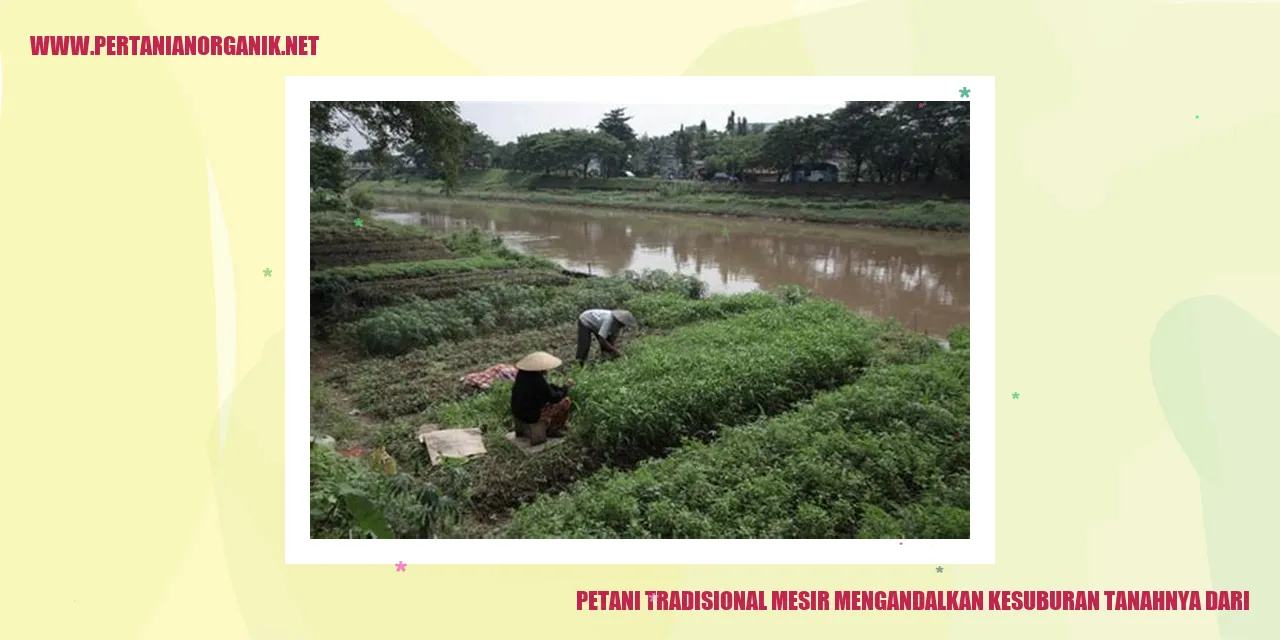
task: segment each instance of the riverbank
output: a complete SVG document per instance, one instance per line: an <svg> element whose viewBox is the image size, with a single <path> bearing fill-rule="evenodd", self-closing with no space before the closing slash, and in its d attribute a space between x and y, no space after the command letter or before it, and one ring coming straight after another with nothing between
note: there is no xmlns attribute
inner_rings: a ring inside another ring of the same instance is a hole
<svg viewBox="0 0 1280 640"><path fill-rule="evenodd" d="M927 230L964 232L969 230L969 206L967 200L956 200L941 196L931 200L917 194L888 191L875 186L827 185L728 184L629 178L575 180L567 179L547 180L525 174L490 170L465 173L450 198L484 202L506 202L655 211L680 214L716 215ZM443 183L430 180L363 182L355 188L376 194L442 198Z"/></svg>
<svg viewBox="0 0 1280 640"><path fill-rule="evenodd" d="M963 538L968 536L968 331L958 329L947 347L891 321L868 318L796 286L731 295L706 295L702 281L690 276L656 272L592 278L570 278L549 261L515 253L500 240L474 229L452 235L368 218L357 228L345 212L311 216L312 324L311 374L311 535L318 538L555 537ZM551 374L557 382L570 373L575 381L568 437L553 447L530 454L509 441L509 382L482 391L460 382L463 375L543 350L570 361L576 342L576 314L589 307L631 309L641 326L624 334L621 348L629 357ZM434 466L415 436L423 429L479 429L487 453Z"/></svg>

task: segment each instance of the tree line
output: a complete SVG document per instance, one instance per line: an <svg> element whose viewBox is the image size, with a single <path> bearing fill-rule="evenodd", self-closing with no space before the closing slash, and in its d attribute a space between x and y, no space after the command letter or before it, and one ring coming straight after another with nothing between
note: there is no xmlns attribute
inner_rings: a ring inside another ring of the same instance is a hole
<svg viewBox="0 0 1280 640"><path fill-rule="evenodd" d="M833 162L840 165L845 180L885 183L930 182L939 179L965 181L969 176L969 104L965 102L850 102L831 112L787 119L767 127L731 111L722 129L709 128L705 121L660 136L636 135L624 107L605 112L594 129L560 129L520 136L515 142L500 145L460 116L455 102L314 102L311 108L312 156L312 187L339 189L364 175L351 176L352 161L381 177L405 173L438 176L452 189L462 168L497 168L546 174L620 176L628 172L641 176L708 177L719 172L744 178L771 171L780 181L797 165ZM369 148L350 155L333 143L345 131L354 131L366 140Z"/></svg>

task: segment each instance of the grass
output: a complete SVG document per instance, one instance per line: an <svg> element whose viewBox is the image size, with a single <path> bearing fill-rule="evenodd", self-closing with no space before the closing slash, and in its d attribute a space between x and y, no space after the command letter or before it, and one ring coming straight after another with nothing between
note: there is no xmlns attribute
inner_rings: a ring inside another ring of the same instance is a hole
<svg viewBox="0 0 1280 640"><path fill-rule="evenodd" d="M881 360L852 385L822 394L793 412L726 432L710 444L692 442L666 458L646 462L631 472L605 470L557 497L543 496L515 512L501 535L519 538L965 538L969 537L968 496L968 349L932 349L932 355L907 364Z"/></svg>
<svg viewBox="0 0 1280 640"><path fill-rule="evenodd" d="M604 183L583 189L534 189L538 176L492 170L469 173L453 196L463 199L631 209L677 213L726 215L948 231L967 231L969 227L969 203L943 199L913 200L874 199L861 196L811 197L746 193L721 185L641 179L625 179L576 181ZM431 181L383 181L366 186L375 195L411 195L423 197L440 197L440 183Z"/></svg>

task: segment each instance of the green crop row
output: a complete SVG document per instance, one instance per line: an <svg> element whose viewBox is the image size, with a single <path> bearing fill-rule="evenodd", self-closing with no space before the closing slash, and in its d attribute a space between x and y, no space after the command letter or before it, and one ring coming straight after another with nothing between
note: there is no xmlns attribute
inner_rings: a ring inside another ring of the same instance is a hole
<svg viewBox="0 0 1280 640"><path fill-rule="evenodd" d="M494 255L481 255L462 258L415 262L377 263L333 268L315 272L311 276L311 285L313 289L333 287L337 283L352 283L394 278L420 277L455 271L466 271L517 267L524 261L514 257L502 257Z"/></svg>
<svg viewBox="0 0 1280 640"><path fill-rule="evenodd" d="M344 267L372 263L415 262L446 259L455 257L451 251L442 243L432 239L410 238L381 241L317 243L310 246L311 271L315 271L335 267Z"/></svg>
<svg viewBox="0 0 1280 640"><path fill-rule="evenodd" d="M888 325L857 316L837 303L813 301L688 327L644 342L621 362L606 363L581 376L573 391L576 407L571 432L610 462L629 463L664 452L688 437L708 437L724 426L742 424L758 416L775 414L818 391L848 383L871 359L878 339Z"/></svg>
<svg viewBox="0 0 1280 640"><path fill-rule="evenodd" d="M701 294L701 283L693 277L654 272L643 274L628 273L621 277L583 279L569 286L557 287L538 287L514 285L493 285L465 292L446 300L426 300L378 309L367 317L343 326L341 332L372 355L394 355L446 341L469 339L499 330L516 331L573 321L584 309L616 307L643 293L663 292L695 297Z"/></svg>
<svg viewBox="0 0 1280 640"><path fill-rule="evenodd" d="M518 268L525 260L489 255L482 255L463 258L396 263L376 263L334 268L311 273L311 314L313 318L326 317L331 322L347 316L353 307L365 306L358 298L359 291L390 281L437 277L448 275Z"/></svg>
<svg viewBox="0 0 1280 640"><path fill-rule="evenodd" d="M629 309L647 328L660 329L669 329L698 322L718 320L745 313L778 307L789 302L793 303L801 301L806 294L793 289L786 289L778 292L753 292L735 295L718 295L700 299L692 299L685 295L665 294L643 296L629 303Z"/></svg>
<svg viewBox="0 0 1280 640"><path fill-rule="evenodd" d="M342 374L342 384L360 410L383 418L420 412L435 404L460 398L467 390L458 380L461 374L501 362L514 362L531 351L547 351L570 361L576 344L576 327L571 320L554 325L495 335L488 335L469 340L444 342L392 359L368 359L350 367ZM772 293L755 292L736 296L715 295L695 300L681 294L643 294L626 302L642 323L640 329L626 333L626 341L696 322L724 318L732 315L782 305L789 292ZM504 415L493 420L499 423Z"/></svg>
<svg viewBox="0 0 1280 640"><path fill-rule="evenodd" d="M778 417L728 431L710 444L692 442L664 459L647 461L630 473L605 469L556 497L543 496L515 512L502 536L520 538L961 538L969 537L969 354L964 348L947 351L934 347L934 355L923 362L875 365L850 386L818 395L813 401Z"/></svg>
<svg viewBox="0 0 1280 640"><path fill-rule="evenodd" d="M517 267L511 268L460 271L410 278L394 278L356 283L346 293L346 299L356 307L364 309L374 307L409 303L419 299L436 299L452 297L463 291L482 288L493 284L522 285L546 287L568 285L574 281L574 277L556 270Z"/></svg>

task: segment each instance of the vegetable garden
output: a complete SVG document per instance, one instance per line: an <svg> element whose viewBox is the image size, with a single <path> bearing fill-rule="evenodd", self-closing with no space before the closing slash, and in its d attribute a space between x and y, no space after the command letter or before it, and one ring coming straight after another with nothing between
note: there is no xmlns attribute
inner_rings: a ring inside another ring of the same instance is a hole
<svg viewBox="0 0 1280 640"><path fill-rule="evenodd" d="M968 537L968 332L957 328L947 346L890 322L866 318L796 287L734 295L706 295L696 278L657 272L582 279L550 263L511 252L497 239L475 231L447 236L372 219L356 229L345 216L312 214L312 537L608 537L687 538ZM565 441L532 454L510 442L509 382L481 391L464 386L460 376L540 350L557 354L571 367L573 408ZM575 366L576 315L597 308L630 308L641 324L624 335L624 358ZM423 424L482 430L487 454L432 465L414 435Z"/></svg>

